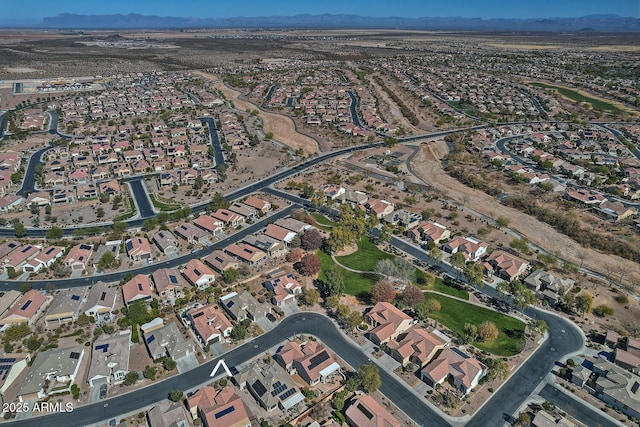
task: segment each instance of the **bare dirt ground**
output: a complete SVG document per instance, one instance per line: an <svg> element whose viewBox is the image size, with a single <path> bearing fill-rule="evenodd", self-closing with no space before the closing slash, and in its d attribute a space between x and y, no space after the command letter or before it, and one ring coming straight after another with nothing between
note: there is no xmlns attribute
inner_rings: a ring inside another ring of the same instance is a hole
<svg viewBox="0 0 640 427"><path fill-rule="evenodd" d="M263 121L263 129L265 133L272 132L275 139L296 150L301 149L307 154L315 153L319 151L318 143L313 139L298 132L292 119L286 116L278 114L260 111L260 116ZM222 92L229 101L233 102L236 108L244 110L259 110L258 106L248 101L240 99L241 93L228 87L219 80L214 87ZM211 74L203 72L196 72L199 76L216 81L220 78Z"/></svg>
<svg viewBox="0 0 640 427"><path fill-rule="evenodd" d="M516 210L501 205L492 197L481 191L469 188L445 173L441 167L440 161L449 151L444 141L437 141L422 146L422 151L413 159L412 166L421 179L436 188L444 192L448 198L460 201L465 200L465 206L495 219L500 216L507 218L509 222L509 227L519 232L531 242L553 253L558 252L562 258L567 259L577 265L583 265L605 275L610 272L624 269L632 272L637 271L637 263L614 256L603 254L592 249L583 247L568 237L558 232L550 226Z"/></svg>

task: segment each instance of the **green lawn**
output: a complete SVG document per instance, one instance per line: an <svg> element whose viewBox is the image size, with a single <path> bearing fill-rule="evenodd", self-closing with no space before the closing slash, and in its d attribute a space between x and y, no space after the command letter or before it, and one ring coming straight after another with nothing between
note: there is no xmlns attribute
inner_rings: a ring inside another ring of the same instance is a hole
<svg viewBox="0 0 640 427"><path fill-rule="evenodd" d="M471 323L477 325L487 320L495 323L500 331L498 338L493 342L487 343L479 342L474 344L479 348L499 356L509 356L517 354L522 350L523 340L517 336L524 336L525 324L521 321L501 313L436 294L425 295L428 298L436 298L441 304L441 311L432 313L431 317L441 323L448 328L460 335L464 335L464 323Z"/></svg>
<svg viewBox="0 0 640 427"><path fill-rule="evenodd" d="M377 275L372 273L356 273L346 270L341 267L336 265L331 258L331 256L322 251L318 251L317 254L321 262L321 271L319 275L319 280L323 281L325 278L324 272L332 268L336 269L341 275L345 283L345 293L351 295L355 296L361 299L369 299L369 293L373 285L378 279Z"/></svg>
<svg viewBox="0 0 640 427"><path fill-rule="evenodd" d="M349 255L337 257L338 262L346 267L363 271L373 271L378 262L383 259L389 259L395 257L392 255L382 251L365 236L360 239L357 244L359 246L357 251Z"/></svg>
<svg viewBox="0 0 640 427"><path fill-rule="evenodd" d="M577 91L562 87L550 85L538 82L532 82L528 84L537 87L553 89L562 95L576 102L588 102L593 108L614 113L623 113L625 112L614 105L601 99L589 97L581 94Z"/></svg>
<svg viewBox="0 0 640 427"><path fill-rule="evenodd" d="M446 285L440 277L436 277L434 284L427 287L422 287L425 289L435 291L465 300L469 300L469 295L466 290L458 289L451 286ZM422 272L418 270L418 274L423 274Z"/></svg>
<svg viewBox="0 0 640 427"><path fill-rule="evenodd" d="M151 193L150 196L153 205L158 209L169 212L172 211L179 209L182 206L178 204L169 204L161 201L156 198L155 194Z"/></svg>
<svg viewBox="0 0 640 427"><path fill-rule="evenodd" d="M316 227L322 230L326 231L330 231L333 226L337 225L337 223L333 222L320 213L314 213L316 212L312 213L311 214L311 215L314 219L316 222Z"/></svg>

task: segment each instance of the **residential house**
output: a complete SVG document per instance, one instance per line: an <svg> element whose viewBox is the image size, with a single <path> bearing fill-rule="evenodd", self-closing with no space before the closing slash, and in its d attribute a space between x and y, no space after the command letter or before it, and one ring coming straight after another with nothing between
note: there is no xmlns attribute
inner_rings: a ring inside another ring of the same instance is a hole
<svg viewBox="0 0 640 427"><path fill-rule="evenodd" d="M401 427L400 421L396 418L383 406L379 403L370 395L363 395L352 402L345 411L345 417L349 426L354 427Z"/></svg>
<svg viewBox="0 0 640 427"><path fill-rule="evenodd" d="M149 301L152 299L153 295L150 281L148 276L142 274L138 274L122 286L122 291L124 299L124 302L127 306L133 302L141 300L144 301Z"/></svg>
<svg viewBox="0 0 640 427"><path fill-rule="evenodd" d="M205 346L211 343L219 342L230 336L233 325L219 309L211 305L207 305L199 308L193 308L187 312L187 319L200 340L203 346Z"/></svg>
<svg viewBox="0 0 640 427"><path fill-rule="evenodd" d="M365 204L366 209L374 215L380 219L387 215L391 214L394 210L394 204L385 200L370 198Z"/></svg>
<svg viewBox="0 0 640 427"><path fill-rule="evenodd" d="M265 252L271 257L277 257L282 255L286 252L286 248L283 242L279 240L261 233L249 235L243 238L242 242L257 248Z"/></svg>
<svg viewBox="0 0 640 427"><path fill-rule="evenodd" d="M35 322L38 316L37 316L43 308L47 299L45 295L34 289L32 289L25 293L6 313L0 320L0 325L8 325L20 323L27 323L31 325Z"/></svg>
<svg viewBox="0 0 640 427"><path fill-rule="evenodd" d="M16 271L21 271L26 263L37 256L41 249L41 246L35 245L27 244L15 250L8 254L4 260L3 265L5 269L12 268Z"/></svg>
<svg viewBox="0 0 640 427"><path fill-rule="evenodd" d="M7 241L1 244L0 245L0 262L4 263L4 261L9 254L20 247L20 243L16 241Z"/></svg>
<svg viewBox="0 0 640 427"><path fill-rule="evenodd" d="M189 427L190 425L186 418L181 402L162 401L147 412L147 417L150 427Z"/></svg>
<svg viewBox="0 0 640 427"><path fill-rule="evenodd" d="M600 205L606 201L607 199L601 194L585 190L576 190L565 193L564 197L569 200L575 201L582 204L587 205Z"/></svg>
<svg viewBox="0 0 640 427"><path fill-rule="evenodd" d="M16 290L7 290L0 298L0 320L4 316L7 311L14 305L23 294Z"/></svg>
<svg viewBox="0 0 640 427"><path fill-rule="evenodd" d="M23 272L37 272L44 268L50 267L53 263L64 255L65 249L64 247L51 246L46 248L41 251L34 257L24 263L22 267Z"/></svg>
<svg viewBox="0 0 640 427"><path fill-rule="evenodd" d="M422 215L404 210L405 209L400 209L394 211L389 214L384 216L383 220L393 225L399 225L403 227L405 231L415 227L422 221Z"/></svg>
<svg viewBox="0 0 640 427"><path fill-rule="evenodd" d="M297 374L305 380L311 387L321 382L325 382L328 377L340 369L340 365L336 361L332 354L322 345L315 341L308 341L302 345L295 341L290 341L278 349L278 351L274 356L275 360L292 375Z"/></svg>
<svg viewBox="0 0 640 427"><path fill-rule="evenodd" d="M254 196L249 196L243 203L265 214L271 209L271 203L269 202Z"/></svg>
<svg viewBox="0 0 640 427"><path fill-rule="evenodd" d="M96 318L101 315L111 315L114 311L116 307L117 293L117 286L113 286L101 281L97 281L90 289L87 296L84 307L85 312L88 316L92 316Z"/></svg>
<svg viewBox="0 0 640 427"><path fill-rule="evenodd" d="M476 261L486 253L488 246L488 244L470 237L466 237L456 236L442 246L443 250L448 253L453 254L460 252L464 255L466 261Z"/></svg>
<svg viewBox="0 0 640 427"><path fill-rule="evenodd" d="M225 225L231 227L236 227L241 224L245 222L245 217L229 210L225 209L218 209L212 216L217 220L221 221Z"/></svg>
<svg viewBox="0 0 640 427"><path fill-rule="evenodd" d="M268 224L266 228L263 233L267 236L283 242L287 246L297 235L297 233L287 229L274 224Z"/></svg>
<svg viewBox="0 0 640 427"><path fill-rule="evenodd" d="M172 233L168 230L161 230L153 235L152 240L161 252L166 255L171 254L178 254L178 244L177 240Z"/></svg>
<svg viewBox="0 0 640 427"><path fill-rule="evenodd" d="M228 210L244 217L245 218L255 218L257 215L257 210L243 203L238 202L234 202L229 206Z"/></svg>
<svg viewBox="0 0 640 427"><path fill-rule="evenodd" d="M102 259L106 253L111 253L114 257L114 259L120 262L119 258L120 252L121 240L117 240L113 241L108 241L103 245L99 246L93 259L93 269L99 269L99 264Z"/></svg>
<svg viewBox="0 0 640 427"><path fill-rule="evenodd" d="M144 339L149 354L154 361L166 356L170 357L175 360L177 360L195 353L195 344L189 339L185 339L181 333L177 325L173 322L157 327L153 321L140 327L143 331Z"/></svg>
<svg viewBox="0 0 640 427"><path fill-rule="evenodd" d="M304 396L300 391L298 387L291 377L277 364L267 364L261 365L253 364L248 370L235 377L239 387L248 389L251 394L265 410L271 411L278 407L284 410L290 409L299 403L304 401Z"/></svg>
<svg viewBox="0 0 640 427"><path fill-rule="evenodd" d="M511 281L514 280L526 272L529 266L528 262L520 258L500 250L496 250L485 260L484 264L486 271L499 277L505 280Z"/></svg>
<svg viewBox="0 0 640 427"><path fill-rule="evenodd" d="M612 202L607 200L600 205L594 207L593 209L594 211L607 219L613 220L615 222L619 222L638 214L637 208L633 206L626 206L619 202Z"/></svg>
<svg viewBox="0 0 640 427"><path fill-rule="evenodd" d="M27 198L26 205L29 206L34 203L41 207L43 207L51 204L50 200L50 196L49 192L45 191L36 192L30 193Z"/></svg>
<svg viewBox="0 0 640 427"><path fill-rule="evenodd" d="M151 260L152 256L151 247L148 240L144 237L136 236L125 241L125 246L128 256L134 261Z"/></svg>
<svg viewBox="0 0 640 427"><path fill-rule="evenodd" d="M174 228L174 234L192 244L201 243L201 241L205 241L207 239L208 233L191 223L184 223Z"/></svg>
<svg viewBox="0 0 640 427"><path fill-rule="evenodd" d="M220 297L220 304L235 322L241 322L246 319L254 321L257 319L265 317L267 313L271 312L270 306L266 304L258 302L249 292L245 291L238 293L235 291Z"/></svg>
<svg viewBox="0 0 640 427"><path fill-rule="evenodd" d="M245 243L234 243L229 245L224 249L227 253L241 261L247 262L251 265L256 265L263 261L266 258L267 254L261 250Z"/></svg>
<svg viewBox="0 0 640 427"><path fill-rule="evenodd" d="M8 194L0 197L0 211L5 213L10 211L14 209L18 206L23 202L24 202L24 198L18 195Z"/></svg>
<svg viewBox="0 0 640 427"><path fill-rule="evenodd" d="M410 362L419 367L424 367L428 362L432 360L436 353L443 349L449 343L450 339L437 331L429 332L424 329L415 327L411 329L405 334L399 336L397 340L390 340L387 346L392 357L405 366Z"/></svg>
<svg viewBox="0 0 640 427"><path fill-rule="evenodd" d="M205 258L204 262L208 265L215 271L220 274L227 270L232 268L237 270L239 267L238 263L235 258L232 257L224 252L220 250L216 250Z"/></svg>
<svg viewBox="0 0 640 427"><path fill-rule="evenodd" d="M354 206L363 206L368 202L368 197L366 193L359 191L347 190L341 197L341 203L349 203Z"/></svg>
<svg viewBox="0 0 640 427"><path fill-rule="evenodd" d="M421 379L432 387L442 383L450 377L453 381L453 385L464 395L468 394L478 383L481 378L487 373L487 367L476 359L468 355L459 349L454 347L450 347L444 349L437 357L425 366L421 372Z"/></svg>
<svg viewBox="0 0 640 427"><path fill-rule="evenodd" d="M151 276L157 293L165 305L173 305L176 299L184 296L184 288L186 287L186 283L177 269L171 268L161 268L154 271Z"/></svg>
<svg viewBox="0 0 640 427"><path fill-rule="evenodd" d="M296 302L296 295L302 294L302 285L296 280L292 274L283 274L283 275L270 279L264 282L265 288L273 292L272 303L277 306L283 306L288 304L292 304Z"/></svg>
<svg viewBox="0 0 640 427"><path fill-rule="evenodd" d="M217 392L212 386L206 385L187 398L187 405L194 420L198 417L202 420L203 425L207 427L251 427L251 423L248 412L241 398L235 391L234 387L227 387L223 388Z"/></svg>
<svg viewBox="0 0 640 427"><path fill-rule="evenodd" d="M81 312L81 308L84 302L84 298L86 294L86 288L74 288L70 290L63 290L55 296L45 314L45 324L48 329L55 329L63 323L76 321Z"/></svg>
<svg viewBox="0 0 640 427"><path fill-rule="evenodd" d="M212 233L214 236L222 233L224 224L222 221L205 214L201 214L193 222L194 225L209 233Z"/></svg>
<svg viewBox="0 0 640 427"><path fill-rule="evenodd" d="M87 379L91 388L102 384L115 385L121 384L124 380L126 375L129 371L130 350L131 342L131 330L127 329L111 336L102 336L92 343L92 356Z"/></svg>
<svg viewBox="0 0 640 427"><path fill-rule="evenodd" d="M182 270L182 273L189 283L196 286L200 289L204 289L212 285L215 279L215 273L199 259L195 258L188 261L188 262Z"/></svg>
<svg viewBox="0 0 640 427"><path fill-rule="evenodd" d="M90 258L93 252L93 245L83 244L81 243L71 248L64 260L64 264L70 267L74 271L85 271L87 267Z"/></svg>
<svg viewBox="0 0 640 427"><path fill-rule="evenodd" d="M621 367L614 364L603 358L597 358L593 363L593 372L598 375L594 379L595 385L594 390L596 396L602 400L626 415L640 419L640 376L628 371Z"/></svg>
<svg viewBox="0 0 640 427"><path fill-rule="evenodd" d="M524 280L524 284L532 290L544 298L555 304L572 288L575 283L572 279L556 277L556 276L542 269L538 269L532 273Z"/></svg>
<svg viewBox="0 0 640 427"><path fill-rule="evenodd" d="M425 221L420 223L414 228L408 231L408 235L416 241L422 244L426 244L427 242L432 241L437 245L443 240L450 238L450 231L444 226L438 223Z"/></svg>
<svg viewBox="0 0 640 427"><path fill-rule="evenodd" d="M616 346L614 354L614 363L638 375L640 375L640 339L629 336L627 336L622 346Z"/></svg>
<svg viewBox="0 0 640 427"><path fill-rule="evenodd" d="M43 399L48 396L54 394L69 392L72 384L75 383L78 371L85 353L84 346L75 346L75 347L59 349L51 349L38 353L25 378L17 394L19 401L22 402Z"/></svg>
<svg viewBox="0 0 640 427"><path fill-rule="evenodd" d="M290 218L283 218L279 219L274 222L275 225L291 231L297 234L302 233L307 230L313 228L311 225L293 218L289 217Z"/></svg>
<svg viewBox="0 0 640 427"><path fill-rule="evenodd" d="M413 322L412 318L390 303L384 302L378 302L367 314L367 318L369 323L372 328L369 333L369 339L376 344L380 345L396 338L400 334L406 331L412 326Z"/></svg>

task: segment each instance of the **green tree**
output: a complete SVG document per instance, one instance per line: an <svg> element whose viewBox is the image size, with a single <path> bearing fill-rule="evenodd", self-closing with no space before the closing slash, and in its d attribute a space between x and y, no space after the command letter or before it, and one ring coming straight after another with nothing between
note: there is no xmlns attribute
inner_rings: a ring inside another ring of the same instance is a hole
<svg viewBox="0 0 640 427"><path fill-rule="evenodd" d="M303 300L306 305L311 306L318 304L320 295L317 289L313 288L308 288L310 289L305 289L303 292Z"/></svg>
<svg viewBox="0 0 640 427"><path fill-rule="evenodd" d="M155 380L156 375L157 371L157 368L153 366L148 366L144 369L143 374L144 378L150 379L151 380Z"/></svg>
<svg viewBox="0 0 640 427"><path fill-rule="evenodd" d="M177 364L172 358L171 358L168 357L163 360L163 366L165 370L170 371L171 371L176 368Z"/></svg>
<svg viewBox="0 0 640 427"><path fill-rule="evenodd" d="M465 257L464 256L461 252L457 252L451 256L450 261L451 265L456 268L457 272L464 268L466 261Z"/></svg>
<svg viewBox="0 0 640 427"><path fill-rule="evenodd" d="M419 320L426 321L431 313L441 310L441 305L439 301L434 298L430 298L417 305L414 309L416 315Z"/></svg>
<svg viewBox="0 0 640 427"><path fill-rule="evenodd" d="M80 395L80 389L78 385L74 383L71 387L71 392L74 399L78 399Z"/></svg>
<svg viewBox="0 0 640 427"><path fill-rule="evenodd" d="M325 272L325 280L323 284L324 291L327 296L340 296L344 293L345 285L344 281L340 273L336 269L332 268Z"/></svg>
<svg viewBox="0 0 640 427"><path fill-rule="evenodd" d="M23 223L22 223L18 221L14 223L14 232L16 236L20 238L26 236L27 232L26 228Z"/></svg>
<svg viewBox="0 0 640 427"><path fill-rule="evenodd" d="M180 390L174 389L169 395L169 399L174 402L180 402L183 398L184 395L182 391Z"/></svg>
<svg viewBox="0 0 640 427"><path fill-rule="evenodd" d="M64 230L60 227L56 226L52 226L52 227L46 230L45 234L47 239L56 240L61 239L63 236Z"/></svg>
<svg viewBox="0 0 640 427"><path fill-rule="evenodd" d="M466 342L471 343L477 340L478 336L478 329L476 325L469 323L465 323L464 326L464 338Z"/></svg>
<svg viewBox="0 0 640 427"><path fill-rule="evenodd" d="M381 381L378 368L375 364L368 363L361 366L358 372L358 378L362 389L365 393L369 394L374 392L378 390L381 385Z"/></svg>
<svg viewBox="0 0 640 427"><path fill-rule="evenodd" d="M221 193L217 192L212 196L211 200L207 206L207 210L214 212L220 209L227 209L231 204Z"/></svg>
<svg viewBox="0 0 640 427"><path fill-rule="evenodd" d="M484 267L480 263L470 262L465 265L464 269L464 273L468 280L470 284L482 287L484 284Z"/></svg>
<svg viewBox="0 0 640 427"><path fill-rule="evenodd" d="M488 321L483 321L477 328L478 338L484 342L491 342L495 341L498 337L499 331L496 325L492 322Z"/></svg>
<svg viewBox="0 0 640 427"><path fill-rule="evenodd" d="M133 385L134 384L138 381L140 377L137 371L129 371L125 376L124 382L123 382L125 386Z"/></svg>
<svg viewBox="0 0 640 427"><path fill-rule="evenodd" d="M543 335L548 331L548 326L546 322L544 320L540 319L533 319L528 322L526 326L534 336L534 337L538 335L538 334Z"/></svg>
<svg viewBox="0 0 640 427"><path fill-rule="evenodd" d="M120 259L116 257L116 255L111 251L106 251L100 259L97 265L98 269L102 271L113 268L117 268L120 264Z"/></svg>
<svg viewBox="0 0 640 427"><path fill-rule="evenodd" d="M27 323L20 323L9 326L5 331L4 336L5 341L15 341L20 340L31 334L31 329Z"/></svg>
<svg viewBox="0 0 640 427"><path fill-rule="evenodd" d="M591 311L593 302L593 296L587 292L583 292L575 297L575 309L583 315L588 312Z"/></svg>
<svg viewBox="0 0 640 427"><path fill-rule="evenodd" d="M228 269L223 271L222 276L224 282L228 284L234 283L235 281L239 279L240 275L240 271L234 268L230 268Z"/></svg>

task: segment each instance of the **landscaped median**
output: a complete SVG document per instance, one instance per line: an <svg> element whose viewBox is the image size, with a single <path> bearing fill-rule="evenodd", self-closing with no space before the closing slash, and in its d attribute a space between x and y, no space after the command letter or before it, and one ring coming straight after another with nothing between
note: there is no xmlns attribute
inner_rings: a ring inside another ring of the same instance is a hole
<svg viewBox="0 0 640 427"><path fill-rule="evenodd" d="M151 202L152 202L153 206L161 211L165 211L168 212L176 210L181 208L182 205L178 204L170 204L159 200L155 195L156 194L150 193L152 194L149 194Z"/></svg>

